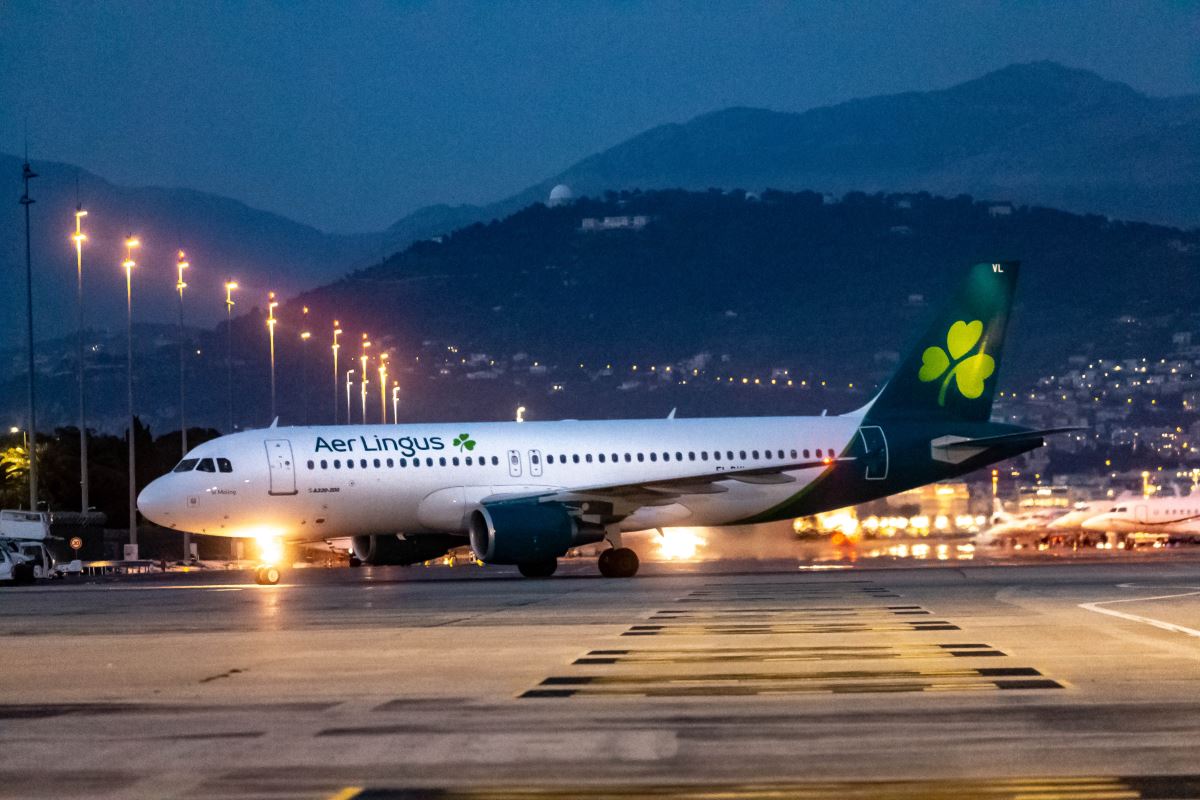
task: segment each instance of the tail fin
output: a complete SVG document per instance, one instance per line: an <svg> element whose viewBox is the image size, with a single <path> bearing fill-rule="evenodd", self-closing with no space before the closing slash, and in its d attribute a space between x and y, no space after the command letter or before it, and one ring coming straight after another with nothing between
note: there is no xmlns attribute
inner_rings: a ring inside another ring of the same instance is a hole
<svg viewBox="0 0 1200 800"><path fill-rule="evenodd" d="M898 420L945 420L986 422L990 417L1003 344L1019 271L1019 261L979 263L971 267L953 300L935 319L932 326L902 361L896 373L871 405L866 416L869 421Z"/></svg>

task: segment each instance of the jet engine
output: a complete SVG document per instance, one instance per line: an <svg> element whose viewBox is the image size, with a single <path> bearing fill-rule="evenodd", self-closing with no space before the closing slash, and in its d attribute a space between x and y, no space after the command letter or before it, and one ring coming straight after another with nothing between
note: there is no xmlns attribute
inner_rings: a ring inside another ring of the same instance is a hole
<svg viewBox="0 0 1200 800"><path fill-rule="evenodd" d="M427 534L406 538L396 535L365 535L353 537L353 554L363 563L374 566L389 565L409 565L440 557L452 549L465 543L461 537L448 534Z"/></svg>
<svg viewBox="0 0 1200 800"><path fill-rule="evenodd" d="M548 561L562 556L572 547L600 540L604 535L602 529L593 530L581 527L565 506L559 503L540 503L534 499L489 504L472 512L469 521L469 533L472 550L478 559L489 564L518 564Z"/></svg>

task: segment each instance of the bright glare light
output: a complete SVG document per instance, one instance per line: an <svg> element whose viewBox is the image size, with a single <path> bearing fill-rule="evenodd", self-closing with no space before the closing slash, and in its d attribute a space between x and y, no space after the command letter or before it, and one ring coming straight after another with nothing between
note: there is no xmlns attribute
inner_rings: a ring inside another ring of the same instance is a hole
<svg viewBox="0 0 1200 800"><path fill-rule="evenodd" d="M258 537L257 542L261 559L264 564L277 564L283 559L283 543L277 538L270 535L266 535Z"/></svg>
<svg viewBox="0 0 1200 800"><path fill-rule="evenodd" d="M676 560L685 561L694 559L699 548L706 544L706 539L699 534L694 528L666 528L659 540L659 555L666 560Z"/></svg>

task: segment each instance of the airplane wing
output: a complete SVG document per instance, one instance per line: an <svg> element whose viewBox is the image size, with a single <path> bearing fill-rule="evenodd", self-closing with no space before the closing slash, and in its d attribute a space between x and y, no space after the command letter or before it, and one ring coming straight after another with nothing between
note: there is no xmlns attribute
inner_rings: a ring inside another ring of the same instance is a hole
<svg viewBox="0 0 1200 800"><path fill-rule="evenodd" d="M668 505L687 495L717 494L727 492L729 488L720 484L726 481L737 481L742 483L775 485L795 482L796 478L787 472L816 468L829 469L841 463L855 461L854 457L844 457L779 463L763 467L720 470L687 476L619 484L607 484L545 492L516 494L497 494L482 499L484 504L535 499L545 503L555 502L574 506L585 512L618 517L627 516L641 507Z"/></svg>

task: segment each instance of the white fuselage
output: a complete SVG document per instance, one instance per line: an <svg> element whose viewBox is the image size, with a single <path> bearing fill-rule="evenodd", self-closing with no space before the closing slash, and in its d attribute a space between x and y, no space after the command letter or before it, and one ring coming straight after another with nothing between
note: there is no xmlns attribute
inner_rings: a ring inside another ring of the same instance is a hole
<svg viewBox="0 0 1200 800"><path fill-rule="evenodd" d="M261 429L224 436L194 448L176 471L155 480L139 495L138 507L149 520L176 530L223 536L275 536L291 541L313 541L356 535L403 533L466 533L468 516L484 498L648 482L838 456L848 446L862 419L859 415L832 417L793 417L298 427ZM620 523L625 531L677 525L724 525L763 513L799 492L824 470L816 467L786 472L795 481L771 485L721 480L721 492L689 495L641 508Z"/></svg>
<svg viewBox="0 0 1200 800"><path fill-rule="evenodd" d="M1200 534L1200 494L1193 494L1185 497L1161 497L1122 499L1113 502L1109 510L1091 517L1082 523L1082 527L1087 530L1106 532L1180 534Z"/></svg>

